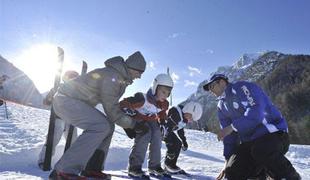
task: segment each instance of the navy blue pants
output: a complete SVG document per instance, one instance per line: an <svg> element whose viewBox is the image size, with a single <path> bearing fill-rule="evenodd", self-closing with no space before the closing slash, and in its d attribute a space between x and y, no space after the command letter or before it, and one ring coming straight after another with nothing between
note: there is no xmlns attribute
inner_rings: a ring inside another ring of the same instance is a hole
<svg viewBox="0 0 310 180"><path fill-rule="evenodd" d="M181 150L182 144L182 142L177 136L174 132L169 132L167 136L164 139L164 140L166 144L167 150L165 160L165 164L171 167L175 167Z"/></svg>
<svg viewBox="0 0 310 180"><path fill-rule="evenodd" d="M276 132L269 134L265 135L253 141L249 142L242 143L237 149L236 154L232 155L229 160L226 167L225 172L225 177L229 180L245 180L252 177L261 177L263 172L267 172L269 176L273 177L274 179L278 179L285 178L289 179L297 173L288 159L283 155L288 151L289 145L289 141L288 134L284 132Z"/></svg>

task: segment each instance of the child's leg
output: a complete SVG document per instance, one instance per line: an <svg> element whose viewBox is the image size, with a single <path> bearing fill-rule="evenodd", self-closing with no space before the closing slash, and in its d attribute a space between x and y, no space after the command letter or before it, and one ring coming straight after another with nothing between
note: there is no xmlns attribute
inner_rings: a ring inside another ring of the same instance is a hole
<svg viewBox="0 0 310 180"><path fill-rule="evenodd" d="M165 139L167 150L165 160L165 165L169 166L170 167L175 167L176 165L177 160L180 153L181 148L182 144L182 143L179 139L174 132L169 132L166 139Z"/></svg>
<svg viewBox="0 0 310 180"><path fill-rule="evenodd" d="M161 137L161 133L160 128L157 122L150 122L151 128L150 127L151 133L151 140L149 148L149 152L148 167L149 169L153 169L159 166L160 166L161 156L161 143L162 145Z"/></svg>
<svg viewBox="0 0 310 180"><path fill-rule="evenodd" d="M131 169L135 170L133 169L141 168L144 161L148 145L150 143L151 139L151 131L149 131L145 134L137 133L135 139L134 144L131 151L129 158L129 172ZM145 125L149 126L149 124L147 122Z"/></svg>

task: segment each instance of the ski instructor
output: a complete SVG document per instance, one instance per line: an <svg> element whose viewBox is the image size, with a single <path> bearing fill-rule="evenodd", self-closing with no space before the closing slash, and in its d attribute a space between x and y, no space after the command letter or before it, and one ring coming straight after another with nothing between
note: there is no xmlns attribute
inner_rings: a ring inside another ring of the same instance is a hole
<svg viewBox="0 0 310 180"><path fill-rule="evenodd" d="M203 86L204 90L209 91L216 96L218 100L218 117L221 125L221 129L218 134L218 139L223 140L224 146L224 155L227 163L225 168L217 179L221 179L224 177L229 180L237 180L261 178L266 180L266 173L276 180L284 179L289 180L297 180L301 179L299 175L285 155L288 150L289 146L288 129L286 121L278 110L273 104L265 93L260 87L253 83L244 81L239 81L235 83L229 83L227 77L223 74L214 74L207 83Z"/></svg>
<svg viewBox="0 0 310 180"><path fill-rule="evenodd" d="M83 179L83 176L98 179L110 179L110 176L102 172L105 159L107 155L111 140L116 124L124 128L134 128L135 122L130 117L120 110L119 103L119 99L124 93L127 86L132 84L134 80L140 78L146 67L146 62L142 54L138 51L131 55L125 60L119 56L111 58L105 61L105 67L94 70L71 81L60 86L54 98L53 105L55 111L58 116L76 127L83 129L83 132L55 165L54 169L50 175L50 179ZM98 104L102 104L105 114L94 108Z"/></svg>

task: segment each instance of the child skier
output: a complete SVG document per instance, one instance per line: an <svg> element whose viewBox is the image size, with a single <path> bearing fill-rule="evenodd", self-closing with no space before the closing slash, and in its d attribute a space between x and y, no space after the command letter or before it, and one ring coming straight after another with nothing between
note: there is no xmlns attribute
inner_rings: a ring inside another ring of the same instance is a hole
<svg viewBox="0 0 310 180"><path fill-rule="evenodd" d="M126 98L120 102L121 106L128 114L130 113L140 126L136 127L142 127L146 125L147 129L143 128L135 129L135 132L130 132L130 129L125 129L126 133L130 134L131 138L135 137L134 145L130 154L129 159L128 176L135 177L144 178L148 179L149 177L142 169L143 164L148 146L149 146L149 153L148 168L150 175L161 177L171 177L161 168L161 138L160 123L164 121L167 116L166 112L168 108L169 104L167 100L170 94L173 87L173 81L169 75L165 74L160 74L155 77L153 84L146 94L140 93L136 93L134 97ZM131 111L132 113L128 112Z"/></svg>
<svg viewBox="0 0 310 180"><path fill-rule="evenodd" d="M163 133L164 141L166 144L167 150L165 158L164 166L166 171L172 174L186 172L180 168L176 165L178 157L180 153L181 148L185 151L187 150L188 146L184 132L184 128L188 122L192 121L196 121L200 119L203 111L202 107L200 103L191 101L185 104L184 106L180 105L170 108L167 121L162 132ZM174 133L177 132L178 136Z"/></svg>
<svg viewBox="0 0 310 180"><path fill-rule="evenodd" d="M66 139L67 137L69 126L69 124L67 124L56 115L55 125L54 136L54 141L52 149L52 153L54 156L55 150L55 149L60 140L63 134ZM79 73L75 71L66 71L62 77L62 81L65 83L72 79L77 78L75 77L79 76ZM50 106L52 103L53 97L56 91L54 88L52 88L44 99L43 102L44 105ZM38 164L39 168L43 170L43 165L45 156L46 148L46 143L45 143L41 150L41 151L39 155ZM75 128L72 138L72 143L76 139L77 135L76 129Z"/></svg>

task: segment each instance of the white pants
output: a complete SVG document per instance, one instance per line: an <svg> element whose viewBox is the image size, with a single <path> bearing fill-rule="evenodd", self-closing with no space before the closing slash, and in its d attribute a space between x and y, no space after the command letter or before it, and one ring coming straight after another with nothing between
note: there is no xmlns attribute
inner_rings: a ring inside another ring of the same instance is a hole
<svg viewBox="0 0 310 180"><path fill-rule="evenodd" d="M55 153L55 150L57 145L60 141L62 136L63 135L66 140L67 138L68 133L70 125L71 124L64 123L66 122L61 119L56 119L55 122L54 135L53 140L52 155L56 154ZM45 143L40 152L39 157L38 164L43 163L44 161L46 149L46 143ZM75 127L73 133L72 137L72 141L71 144L76 140L77 136L77 130Z"/></svg>

